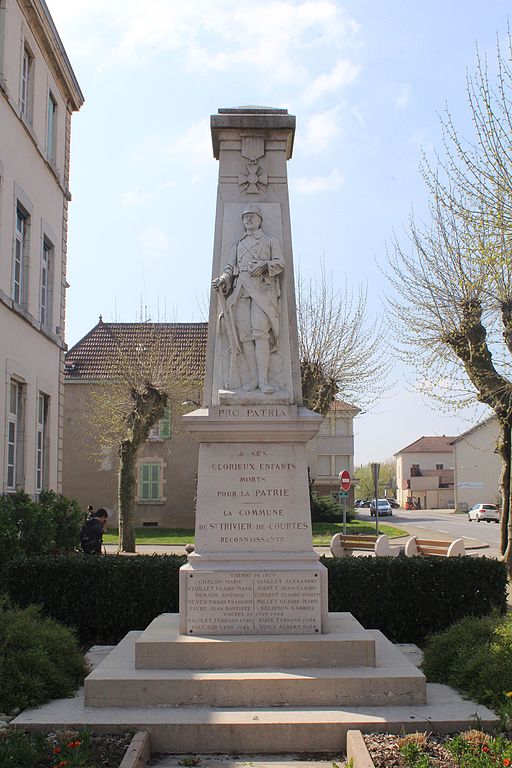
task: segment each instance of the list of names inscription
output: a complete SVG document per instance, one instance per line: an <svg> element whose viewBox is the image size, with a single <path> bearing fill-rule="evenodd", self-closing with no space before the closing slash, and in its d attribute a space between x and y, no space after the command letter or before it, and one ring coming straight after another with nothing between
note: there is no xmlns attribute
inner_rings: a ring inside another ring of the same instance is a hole
<svg viewBox="0 0 512 768"><path fill-rule="evenodd" d="M319 572L305 571L238 572L226 573L212 571L187 574L187 634L206 633L212 635L239 634L309 634L321 631L320 588Z"/></svg>

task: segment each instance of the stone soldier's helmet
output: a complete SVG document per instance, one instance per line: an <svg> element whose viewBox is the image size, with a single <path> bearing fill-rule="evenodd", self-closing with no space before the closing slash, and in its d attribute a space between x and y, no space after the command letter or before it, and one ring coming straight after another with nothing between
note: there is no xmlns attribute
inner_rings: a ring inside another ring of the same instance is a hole
<svg viewBox="0 0 512 768"><path fill-rule="evenodd" d="M241 214L241 217L248 213L253 213L259 216L262 221L263 219L263 215L261 210L258 206L251 204L249 204L244 207Z"/></svg>

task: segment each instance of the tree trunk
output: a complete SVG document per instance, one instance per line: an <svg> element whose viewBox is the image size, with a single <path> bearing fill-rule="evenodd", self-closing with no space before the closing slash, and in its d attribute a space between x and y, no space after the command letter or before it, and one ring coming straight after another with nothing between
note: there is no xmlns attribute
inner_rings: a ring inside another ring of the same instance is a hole
<svg viewBox="0 0 512 768"><path fill-rule="evenodd" d="M502 460L502 469L500 481L500 485L502 498L502 505L500 529L500 550L504 561L507 565L509 572L512 570L512 525L511 502L511 436L511 426L510 422L500 422L501 430L497 448Z"/></svg>
<svg viewBox="0 0 512 768"><path fill-rule="evenodd" d="M135 503L136 479L136 460L139 446L135 446L132 441L126 440L121 444L120 457L120 463L118 489L118 507L120 511L119 520L119 552L124 552L135 553L134 511Z"/></svg>

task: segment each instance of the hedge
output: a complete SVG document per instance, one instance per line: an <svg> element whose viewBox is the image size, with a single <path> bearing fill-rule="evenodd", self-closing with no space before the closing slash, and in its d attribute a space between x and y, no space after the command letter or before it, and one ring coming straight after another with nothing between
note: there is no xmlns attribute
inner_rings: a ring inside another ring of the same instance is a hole
<svg viewBox="0 0 512 768"><path fill-rule="evenodd" d="M350 611L366 628L380 629L392 642L424 644L430 634L441 631L465 616L483 616L495 611L506 613L507 570L504 563L491 558L455 557L421 557L383 557L321 558L329 573L329 611Z"/></svg>
<svg viewBox="0 0 512 768"><path fill-rule="evenodd" d="M437 558L431 557L395 558L349 557L339 559L321 558L329 573L329 611L350 611L366 628L379 629L393 642L424 643L429 634L443 630L464 616L483 616L495 611L505 613L507 574L504 563L488 558ZM15 560L7 563L0 569L0 590L8 594L13 602L23 606L34 603L39 604L45 614L76 629L82 644L118 642L129 630L143 630L159 613L179 611L178 573L186 558L172 555L92 557L76 554Z"/></svg>

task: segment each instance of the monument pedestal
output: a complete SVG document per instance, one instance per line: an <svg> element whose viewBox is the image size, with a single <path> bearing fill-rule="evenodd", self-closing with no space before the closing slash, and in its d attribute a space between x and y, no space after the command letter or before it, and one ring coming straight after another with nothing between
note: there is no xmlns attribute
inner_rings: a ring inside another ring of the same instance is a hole
<svg viewBox="0 0 512 768"><path fill-rule="evenodd" d="M320 634L323 630L327 615L327 571L313 551L306 453L306 442L317 432L322 417L305 409L283 404L261 406L249 405L212 406L184 416L186 430L200 442L197 497L195 550L180 572L180 629L183 634L228 635L251 634Z"/></svg>

